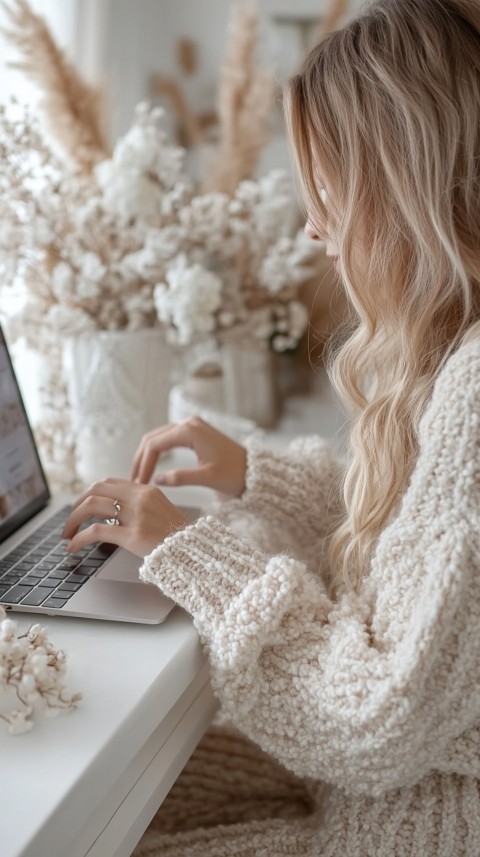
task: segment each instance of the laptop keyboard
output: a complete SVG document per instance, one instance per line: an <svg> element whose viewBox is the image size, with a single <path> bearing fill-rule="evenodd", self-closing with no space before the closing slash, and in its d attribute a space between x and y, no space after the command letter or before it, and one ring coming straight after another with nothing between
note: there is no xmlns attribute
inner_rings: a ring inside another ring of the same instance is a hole
<svg viewBox="0 0 480 857"><path fill-rule="evenodd" d="M18 546L0 560L0 603L7 605L25 605L61 609L68 601L103 564L115 549L113 545L99 544L87 547L74 555L65 552L65 543L62 537L63 528L72 507L65 506Z"/></svg>

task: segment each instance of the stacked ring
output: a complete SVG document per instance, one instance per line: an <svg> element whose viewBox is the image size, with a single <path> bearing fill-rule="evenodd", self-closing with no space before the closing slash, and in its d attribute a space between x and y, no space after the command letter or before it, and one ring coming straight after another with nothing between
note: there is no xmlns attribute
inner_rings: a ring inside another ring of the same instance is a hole
<svg viewBox="0 0 480 857"><path fill-rule="evenodd" d="M121 507L120 503L116 500L113 501L114 513L114 517L108 518L105 519L105 523L110 526L120 526L119 514L121 511Z"/></svg>

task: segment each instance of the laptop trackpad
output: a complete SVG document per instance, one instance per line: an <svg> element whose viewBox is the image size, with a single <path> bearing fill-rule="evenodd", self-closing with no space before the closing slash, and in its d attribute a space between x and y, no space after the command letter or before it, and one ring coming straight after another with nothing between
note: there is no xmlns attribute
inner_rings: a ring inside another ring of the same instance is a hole
<svg viewBox="0 0 480 857"><path fill-rule="evenodd" d="M139 577L138 571L143 560L137 556L124 549L120 549L115 551L99 570L94 579L125 581L128 582L139 582Z"/></svg>
<svg viewBox="0 0 480 857"><path fill-rule="evenodd" d="M68 603L70 611L79 615L92 616L96 618L124 621L137 621L151 623L161 622L173 608L174 603L163 595L157 587L141 582L136 583L119 581L103 580L93 578L74 594Z"/></svg>

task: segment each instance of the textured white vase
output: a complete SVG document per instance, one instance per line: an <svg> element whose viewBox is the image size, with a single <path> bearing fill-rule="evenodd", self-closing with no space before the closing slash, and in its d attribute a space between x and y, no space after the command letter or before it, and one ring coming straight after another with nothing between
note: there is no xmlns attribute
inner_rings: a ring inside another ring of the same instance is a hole
<svg viewBox="0 0 480 857"><path fill-rule="evenodd" d="M144 433L167 422L168 398L171 380L171 352L165 341L163 332L157 328L137 331L101 331L72 338L65 343L63 355L65 375L67 382L76 447L75 453L77 474L86 485L106 476L128 477L133 456Z"/></svg>

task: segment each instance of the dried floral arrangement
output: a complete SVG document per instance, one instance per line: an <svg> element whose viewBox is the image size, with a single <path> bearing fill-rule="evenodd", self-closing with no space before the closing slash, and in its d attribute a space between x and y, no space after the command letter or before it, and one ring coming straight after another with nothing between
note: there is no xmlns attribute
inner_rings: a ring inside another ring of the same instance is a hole
<svg viewBox="0 0 480 857"><path fill-rule="evenodd" d="M306 327L306 316L295 300L299 287L311 274L316 251L302 233L290 235L291 198L289 178L278 170L257 181L240 182L232 196L220 193L194 195L188 177L182 173L182 151L166 142L160 109L139 105L131 130L117 142L112 157L97 164L91 173L81 173L62 162L40 132L34 116L10 119L5 109L0 109L0 225L0 268L5 282L20 276L27 287L27 301L12 325L37 349L50 349L62 337L100 329L138 329L162 322L171 342L187 346L204 334L214 332L222 343L227 338L268 341L276 352L294 348Z"/></svg>
<svg viewBox="0 0 480 857"><path fill-rule="evenodd" d="M71 159L66 159L41 129L39 118L23 111L12 119L7 108L0 109L0 268L3 283L21 283L26 298L16 314L5 319L10 340L23 336L31 347L44 355L42 422L37 428L38 440L50 478L56 485L75 488L74 439L69 416L69 404L62 363L62 344L67 337L95 330L144 328L159 324L153 301L153 288L164 269L162 259L155 269L143 270L149 228L161 221L164 230L176 220L187 195L187 187L180 181L181 151L166 144L158 114L139 109L130 133L118 143L112 159L102 160L91 170L82 169ZM6 289L1 303L8 303Z"/></svg>
<svg viewBox="0 0 480 857"><path fill-rule="evenodd" d="M227 192L198 192L183 169L183 150L169 142L162 125L162 110L139 105L132 126L110 153L104 137L100 93L85 83L57 45L44 21L32 11L26 0L16 0L10 7L10 38L22 54L19 67L42 87L44 128L40 116L5 108L0 110L0 263L3 283L20 282L26 287L26 300L18 315L8 321L10 337L25 336L32 347L48 356L48 376L44 381L44 415L37 433L49 474L58 486L73 487L63 477L74 472L74 441L69 422L69 402L62 374L61 344L65 337L95 330L163 327L170 342L186 347L208 338L219 345L231 338L282 351L294 348L305 330L308 314L297 298L301 285L312 277L318 249L292 226L292 195L288 175L276 171L256 181L242 181ZM233 59L224 86L225 113L233 114L239 102L239 123L259 87L251 79L241 98L234 85ZM237 65L248 55L247 37L237 45ZM246 33L252 20L246 19Z"/></svg>
<svg viewBox="0 0 480 857"><path fill-rule="evenodd" d="M17 735L28 731L33 727L35 714L42 711L46 717L54 717L64 710L73 710L82 697L80 693L73 693L64 685L63 681L66 670L66 658L63 651L55 649L48 639L46 629L37 624L31 626L25 634L18 634L17 624L6 617L6 612L0 603L0 719L7 723L10 734Z"/></svg>

